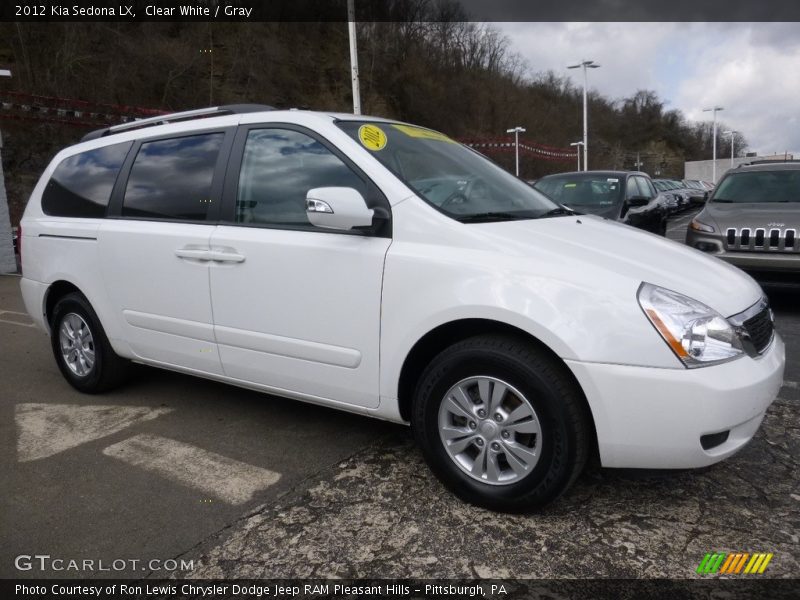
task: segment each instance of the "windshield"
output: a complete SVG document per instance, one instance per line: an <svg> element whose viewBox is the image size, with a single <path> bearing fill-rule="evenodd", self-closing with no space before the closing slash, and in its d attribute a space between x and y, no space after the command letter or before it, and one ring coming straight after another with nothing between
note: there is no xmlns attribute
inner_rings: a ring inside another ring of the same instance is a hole
<svg viewBox="0 0 800 600"><path fill-rule="evenodd" d="M478 153L435 131L409 125L383 122L340 121L336 124L410 187L423 199L448 216L463 222L479 222L485 220L507 220L535 218L560 214L559 207L543 195Z"/></svg>
<svg viewBox="0 0 800 600"><path fill-rule="evenodd" d="M753 171L729 174L718 186L711 200L713 202L744 203L777 203L800 202L800 170L790 170L762 171Z"/></svg>
<svg viewBox="0 0 800 600"><path fill-rule="evenodd" d="M541 179L535 184L535 188L541 191L556 202L583 212L591 212L595 210L601 210L612 207L622 201L623 194L620 179L609 174L593 174L571 173L560 175L548 176Z"/></svg>

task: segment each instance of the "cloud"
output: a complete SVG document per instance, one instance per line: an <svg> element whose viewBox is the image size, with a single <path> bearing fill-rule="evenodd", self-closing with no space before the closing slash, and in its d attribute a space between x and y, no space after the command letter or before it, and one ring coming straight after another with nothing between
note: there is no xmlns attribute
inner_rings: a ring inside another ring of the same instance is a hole
<svg viewBox="0 0 800 600"><path fill-rule="evenodd" d="M763 154L788 151L796 153L800 148L800 121L798 117L798 99L800 95L800 79L796 76L800 68L800 27L796 24L759 24L738 28L728 28L716 32L698 55L692 71L678 87L675 100L690 119L703 119L702 108L716 104L726 108L719 116L726 124L742 132L748 140L751 149Z"/></svg>
<svg viewBox="0 0 800 600"><path fill-rule="evenodd" d="M800 23L522 23L495 23L511 41L513 49L525 59L532 74L551 70L560 75L571 77L576 86L583 85L580 70L568 71L565 67L584 58L597 61L603 68L589 72L589 87L611 98L628 97L640 89L655 90L669 108L679 108L690 120L709 121L709 113L702 113L702 108L716 104L726 107L719 117L724 124L743 133L751 148L761 154L786 151L800 153L800 122L797 109L800 85Z"/></svg>
<svg viewBox="0 0 800 600"><path fill-rule="evenodd" d="M614 98L628 96L643 88L659 90L663 83L658 76L655 57L662 54L669 59L670 40L674 39L676 27L672 24L632 23L495 23L511 41L513 48L525 59L532 74L550 70L559 75L570 77L576 85L582 85L582 73L578 70L568 71L566 67L583 59L593 60L603 67L590 73L590 87Z"/></svg>

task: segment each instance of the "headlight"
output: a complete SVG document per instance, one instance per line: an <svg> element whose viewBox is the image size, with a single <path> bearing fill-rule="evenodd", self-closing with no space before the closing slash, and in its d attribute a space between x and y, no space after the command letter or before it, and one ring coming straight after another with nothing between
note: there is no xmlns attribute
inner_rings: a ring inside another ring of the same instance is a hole
<svg viewBox="0 0 800 600"><path fill-rule="evenodd" d="M708 233L714 233L715 231L714 227L697 220L698 219L694 219L690 222L689 227L697 231Z"/></svg>
<svg viewBox="0 0 800 600"><path fill-rule="evenodd" d="M714 364L734 359L743 354L741 341L735 329L722 315L700 302L673 291L642 282L638 292L638 302L655 328L686 367L692 368Z"/></svg>

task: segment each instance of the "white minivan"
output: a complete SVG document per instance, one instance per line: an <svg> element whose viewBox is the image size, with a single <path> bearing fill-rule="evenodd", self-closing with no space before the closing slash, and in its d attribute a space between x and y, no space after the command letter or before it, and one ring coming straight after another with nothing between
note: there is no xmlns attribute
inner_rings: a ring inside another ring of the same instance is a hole
<svg viewBox="0 0 800 600"><path fill-rule="evenodd" d="M22 291L27 311L50 336L55 359L67 382L85 393L102 392L121 382L132 361L410 425L432 471L460 498L497 510L526 510L554 500L576 479L591 453L607 468L691 468L712 464L736 452L753 437L783 381L784 348L761 288L739 269L663 238L560 206L472 150L435 131L386 119L239 105L169 115L95 131L56 156L35 187L22 221Z"/></svg>

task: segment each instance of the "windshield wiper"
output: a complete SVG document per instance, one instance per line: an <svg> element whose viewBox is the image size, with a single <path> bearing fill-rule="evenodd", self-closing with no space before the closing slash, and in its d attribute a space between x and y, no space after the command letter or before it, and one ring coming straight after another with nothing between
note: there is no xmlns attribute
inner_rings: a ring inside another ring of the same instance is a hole
<svg viewBox="0 0 800 600"><path fill-rule="evenodd" d="M719 199L715 198L711 200L714 203L734 203L734 201L729 199Z"/></svg>
<svg viewBox="0 0 800 600"><path fill-rule="evenodd" d="M553 216L567 215L566 216L578 214L577 212L569 208L565 207L557 207L546 212L538 216L537 218L545 218Z"/></svg>
<svg viewBox="0 0 800 600"><path fill-rule="evenodd" d="M460 222L465 223L499 220L514 220L529 219L533 217L521 215L517 213L494 211L465 215L458 217L453 217Z"/></svg>

